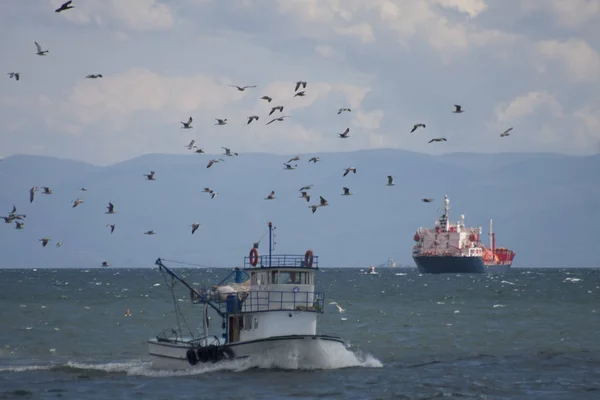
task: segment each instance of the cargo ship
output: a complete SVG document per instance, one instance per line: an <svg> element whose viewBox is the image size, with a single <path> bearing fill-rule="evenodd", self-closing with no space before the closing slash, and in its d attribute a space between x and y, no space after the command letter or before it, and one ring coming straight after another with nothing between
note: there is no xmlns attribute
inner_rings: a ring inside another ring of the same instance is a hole
<svg viewBox="0 0 600 400"><path fill-rule="evenodd" d="M434 228L426 228L420 227L416 232L413 239L416 243L413 247L412 256L420 273L472 273L505 272L509 270L516 252L503 247L496 247L496 239L492 227L492 219L489 227L490 247L485 246L481 241L482 227L466 227L464 221L464 215L460 215L460 220L455 224L451 223L449 217L450 206L448 196L444 196L444 209L442 214L436 222Z"/></svg>

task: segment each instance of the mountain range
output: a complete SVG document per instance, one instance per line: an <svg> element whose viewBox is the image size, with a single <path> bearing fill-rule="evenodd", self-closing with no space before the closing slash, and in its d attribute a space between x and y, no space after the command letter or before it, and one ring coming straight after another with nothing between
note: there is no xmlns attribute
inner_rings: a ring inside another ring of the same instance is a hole
<svg viewBox="0 0 600 400"><path fill-rule="evenodd" d="M254 243L260 240L260 253L268 252L267 221L275 225L275 253L300 254L311 248L318 257L320 267L365 267L382 264L392 257L401 265L412 266L411 249L415 230L419 227L432 227L442 208L444 195L450 198L450 218L454 223L464 213L467 226L482 226L485 238L491 217L498 244L516 251L514 267L575 267L597 265L595 229L600 226L600 155L582 156L542 153L499 153L491 154L455 153L435 156L399 150L378 149L336 153L301 154L295 170L285 170L283 165L291 156L247 152L231 158L221 154L148 154L112 165L100 167L83 162L42 156L20 155L6 157L0 163L0 215L7 216L14 204L20 214L27 214L23 230L0 221L0 267L56 268L63 267L98 267L103 260L115 267L151 267L157 257L209 267L231 267L240 265ZM300 197L299 187L313 184L310 203ZM313 213L309 206L319 202L320 195L330 203ZM29 188L39 186L33 202L29 203ZM343 177L344 169L355 166L358 172ZM156 180L150 181L143 176L151 171L156 171ZM386 186L387 175L395 176L395 186ZM52 195L42 195L41 186L52 187ZM207 162L221 157L224 161L207 168ZM115 214L106 214L109 201L115 205ZM218 195L213 198L202 190L211 187ZM80 197L84 202L74 209L71 202ZM44 237L53 239L45 248L39 240ZM191 234L191 223L201 223L195 234ZM348 187L353 195L342 196L342 187ZM314 155L321 159L316 164L307 162ZM264 200L273 189L276 199ZM433 203L423 203L421 198L434 198ZM112 235L106 224L116 224ZM144 235L151 229L156 235Z"/></svg>

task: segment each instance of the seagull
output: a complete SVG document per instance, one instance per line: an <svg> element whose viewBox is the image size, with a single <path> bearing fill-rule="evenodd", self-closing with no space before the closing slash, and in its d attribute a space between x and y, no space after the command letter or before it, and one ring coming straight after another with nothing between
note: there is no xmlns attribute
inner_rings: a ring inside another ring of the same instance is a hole
<svg viewBox="0 0 600 400"><path fill-rule="evenodd" d="M73 205L72 208L74 208L78 206L80 204L84 202L82 199L78 198L74 201L72 201Z"/></svg>
<svg viewBox="0 0 600 400"><path fill-rule="evenodd" d="M501 132L500 137L505 137L510 135L510 133L513 129L513 127L511 127L509 128L502 133Z"/></svg>
<svg viewBox="0 0 600 400"><path fill-rule="evenodd" d="M45 247L46 247L46 246L51 239L49 238L43 238L38 240L42 242L42 246Z"/></svg>
<svg viewBox="0 0 600 400"><path fill-rule="evenodd" d="M82 188L79 189L82 191L87 191L87 189L82 187Z"/></svg>
<svg viewBox="0 0 600 400"><path fill-rule="evenodd" d="M272 115L276 110L280 110L278 111L283 112L284 107L282 106L275 106L277 107L272 107L270 112L269 115Z"/></svg>
<svg viewBox="0 0 600 400"><path fill-rule="evenodd" d="M351 109L349 108L340 108L337 113L338 115L345 111L350 112L351 112Z"/></svg>
<svg viewBox="0 0 600 400"><path fill-rule="evenodd" d="M301 92L298 92L293 96L296 97L298 96L301 97L305 96L305 91L299 91Z"/></svg>
<svg viewBox="0 0 600 400"><path fill-rule="evenodd" d="M11 216L15 216L17 214L17 210L15 205L13 205L13 207L9 215Z"/></svg>
<svg viewBox="0 0 600 400"><path fill-rule="evenodd" d="M110 227L110 231L111 235L113 233L115 228L115 224L107 224L106 227Z"/></svg>
<svg viewBox="0 0 600 400"><path fill-rule="evenodd" d="M321 205L312 205L308 207L312 209L312 213L315 213L316 211L320 206Z"/></svg>
<svg viewBox="0 0 600 400"><path fill-rule="evenodd" d="M305 89L307 85L307 82L305 81L298 81L297 83L296 81L295 92L300 88L300 86Z"/></svg>
<svg viewBox="0 0 600 400"><path fill-rule="evenodd" d="M272 98L268 96L264 96L260 98L263 100L265 100L270 103L272 100Z"/></svg>
<svg viewBox="0 0 600 400"><path fill-rule="evenodd" d="M148 180L155 180L155 171L150 171L150 174L144 174L144 175L147 179Z"/></svg>
<svg viewBox="0 0 600 400"><path fill-rule="evenodd" d="M194 119L190 116L187 123L182 121L180 122L183 124L182 129L188 129L192 128L191 124L193 120Z"/></svg>
<svg viewBox="0 0 600 400"><path fill-rule="evenodd" d="M108 212L107 210L106 214L113 214L115 213L114 209L114 205L110 202L109 201L107 208Z"/></svg>
<svg viewBox="0 0 600 400"><path fill-rule="evenodd" d="M387 186L394 186L395 184L394 185L394 180L393 176L389 175L387 177Z"/></svg>
<svg viewBox="0 0 600 400"><path fill-rule="evenodd" d="M462 106L460 105L454 105L455 109L456 110L452 112L455 113L463 113L464 111L462 110Z"/></svg>
<svg viewBox="0 0 600 400"><path fill-rule="evenodd" d="M291 116L286 115L276 118L273 119L264 125L268 125L276 121L280 121L280 122L284 121L284 118L289 117Z"/></svg>
<svg viewBox="0 0 600 400"><path fill-rule="evenodd" d="M227 123L227 119L220 119L216 118L214 119L218 122L216 123L214 124L216 125L226 125Z"/></svg>
<svg viewBox="0 0 600 400"><path fill-rule="evenodd" d="M432 139L427 143L447 141L447 139L443 137L441 138L434 138Z"/></svg>
<svg viewBox="0 0 600 400"><path fill-rule="evenodd" d="M293 161L298 161L300 160L300 156L298 156L300 155L296 156L292 158L289 161L288 159L288 163L292 162Z"/></svg>
<svg viewBox="0 0 600 400"><path fill-rule="evenodd" d="M307 185L300 188L299 191L307 191L312 189L313 185L311 184L309 185Z"/></svg>
<svg viewBox="0 0 600 400"><path fill-rule="evenodd" d="M296 169L297 165L298 164L294 164L293 167L291 164L287 163L284 162L283 164L285 165L284 169L287 170L292 170Z"/></svg>
<svg viewBox="0 0 600 400"><path fill-rule="evenodd" d="M221 162L225 162L224 161L223 159L213 159L211 160L210 160L206 168L210 168L213 164Z"/></svg>
<svg viewBox="0 0 600 400"><path fill-rule="evenodd" d="M18 72L11 72L6 75L9 75L9 79L14 78L15 78L16 81L19 81L20 77L20 73Z"/></svg>
<svg viewBox="0 0 600 400"><path fill-rule="evenodd" d="M195 150L195 153L202 154L206 152L201 148L198 148L200 149Z"/></svg>
<svg viewBox="0 0 600 400"><path fill-rule="evenodd" d="M107 262L107 261L103 261L101 264L102 267L107 267L111 265Z"/></svg>
<svg viewBox="0 0 600 400"><path fill-rule="evenodd" d="M192 225L191 223L192 231L192 236L199 227L201 225L198 223L193 223Z"/></svg>
<svg viewBox="0 0 600 400"><path fill-rule="evenodd" d="M249 124L254 120L259 120L259 117L255 115L253 115L248 117L248 121L247 124Z"/></svg>
<svg viewBox="0 0 600 400"><path fill-rule="evenodd" d="M53 192L51 188L49 187L42 187L43 191L43 194L48 195L52 194Z"/></svg>
<svg viewBox="0 0 600 400"><path fill-rule="evenodd" d="M191 141L187 146L183 146L186 147L190 150L193 150L191 149L196 148L195 144L195 140L191 140Z"/></svg>
<svg viewBox="0 0 600 400"><path fill-rule="evenodd" d="M300 198L304 198L308 202L310 201L310 197L311 197L306 191L302 191L301 194Z"/></svg>
<svg viewBox="0 0 600 400"><path fill-rule="evenodd" d="M320 205L318 206L327 206L328 204L327 200L322 196L320 196Z"/></svg>
<svg viewBox="0 0 600 400"><path fill-rule="evenodd" d="M238 153L237 152L233 152L233 154L229 148L222 147L225 151L224 155L229 156L238 156Z"/></svg>
<svg viewBox="0 0 600 400"><path fill-rule="evenodd" d="M333 302L328 303L331 305L335 305L338 309L339 312L342 313L346 311L335 301Z"/></svg>
<svg viewBox="0 0 600 400"><path fill-rule="evenodd" d="M308 162L310 163L311 162L315 163L321 160L320 159L319 157L312 157Z"/></svg>
<svg viewBox="0 0 600 400"><path fill-rule="evenodd" d="M66 10L74 8L75 7L71 5L72 1L73 0L69 0L61 5L58 9L55 10L56 13L59 13Z"/></svg>
<svg viewBox="0 0 600 400"><path fill-rule="evenodd" d="M434 200L431 198L424 198L423 197L422 202L429 203L430 203Z"/></svg>
<svg viewBox="0 0 600 400"><path fill-rule="evenodd" d="M351 193L349 188L345 187L343 187L343 191L342 195L347 196L352 195L352 193Z"/></svg>
<svg viewBox="0 0 600 400"><path fill-rule="evenodd" d="M255 88L256 86L257 85L245 86L240 86L242 87L235 85L229 85L230 87L234 87L238 89L239 91L243 91L248 88Z"/></svg>
<svg viewBox="0 0 600 400"><path fill-rule="evenodd" d="M36 54L41 56L45 56L49 51L47 50L43 50L37 41L34 41L34 42L36 46L37 50Z"/></svg>
<svg viewBox="0 0 600 400"><path fill-rule="evenodd" d="M348 138L349 136L349 134L350 128L346 128L346 129L343 133L339 134L338 132L338 136L341 138Z"/></svg>
<svg viewBox="0 0 600 400"><path fill-rule="evenodd" d="M410 132L411 133L415 132L419 127L426 128L426 125L422 123L418 123L420 124L415 124Z"/></svg>
<svg viewBox="0 0 600 400"><path fill-rule="evenodd" d="M149 235L155 235L155 232L152 230L148 230L150 231L144 232L144 234Z"/></svg>
<svg viewBox="0 0 600 400"><path fill-rule="evenodd" d="M15 229L23 229L24 224L23 222L15 221L16 227L15 225Z"/></svg>
<svg viewBox="0 0 600 400"><path fill-rule="evenodd" d="M38 187L33 186L29 191L29 195L30 201L31 204L33 202L35 195L36 190L37 192Z"/></svg>
<svg viewBox="0 0 600 400"><path fill-rule="evenodd" d="M102 77L104 76L101 74L90 74L86 76L86 78L91 79L103 78Z"/></svg>
<svg viewBox="0 0 600 400"><path fill-rule="evenodd" d="M215 195L218 195L218 192L212 191L211 190L210 195L211 199L213 199L217 196Z"/></svg>
<svg viewBox="0 0 600 400"><path fill-rule="evenodd" d="M212 191L214 190L208 187L205 187L203 190L203 192L210 193L214 192Z"/></svg>
<svg viewBox="0 0 600 400"><path fill-rule="evenodd" d="M56 246L57 248L62 246L63 242L62 241L58 241L56 244Z"/></svg>
<svg viewBox="0 0 600 400"><path fill-rule="evenodd" d="M275 199L275 191L273 191L264 199L267 200L271 200Z"/></svg>
<svg viewBox="0 0 600 400"><path fill-rule="evenodd" d="M349 173L351 172L356 173L356 168L354 167L350 167L346 168L344 173L343 175L344 177Z"/></svg>

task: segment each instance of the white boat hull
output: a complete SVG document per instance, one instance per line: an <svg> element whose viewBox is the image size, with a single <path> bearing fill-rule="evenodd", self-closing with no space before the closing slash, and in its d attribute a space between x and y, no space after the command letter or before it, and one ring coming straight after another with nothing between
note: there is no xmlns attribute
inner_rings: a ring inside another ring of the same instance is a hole
<svg viewBox="0 0 600 400"><path fill-rule="evenodd" d="M155 369L187 369L202 365L206 363L223 362L255 356L267 355L274 352L280 354L290 350L308 363L317 363L326 352L346 349L346 345L341 338L322 335L289 335L287 336L279 336L244 342L240 342L219 346L221 353L219 360L211 359L195 363L188 360L188 350L195 350L197 355L197 349L190 342L178 340L164 340L160 341L154 338L148 341L150 358Z"/></svg>

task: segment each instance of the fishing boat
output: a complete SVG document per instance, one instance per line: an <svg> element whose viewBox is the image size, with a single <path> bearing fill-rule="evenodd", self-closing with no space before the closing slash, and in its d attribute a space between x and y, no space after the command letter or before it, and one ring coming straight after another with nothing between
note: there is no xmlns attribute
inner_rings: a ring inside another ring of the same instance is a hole
<svg viewBox="0 0 600 400"><path fill-rule="evenodd" d="M367 274L376 275L379 273L375 271L375 267L372 265L371 265L368 270L368 271L364 273Z"/></svg>
<svg viewBox="0 0 600 400"><path fill-rule="evenodd" d="M224 280L210 288L196 289L163 263L159 257L155 263L172 283L180 282L190 293L191 302L202 306L202 331L197 335L191 330L183 337L182 326L189 326L180 311L178 302L174 301L177 318L177 329L168 329L148 341L149 353L154 368L165 369L185 369L208 363L224 362L277 352L291 352L308 363L317 364L319 359L325 354L348 349L345 341L338 337L317 334L317 316L323 313L325 294L315 291L315 272L319 269L317 256L310 249L303 255L273 254L273 224L268 222L269 252L265 255L258 255L259 243L255 243L241 268L235 268ZM209 311L216 313L221 322L221 336L209 334Z"/></svg>

